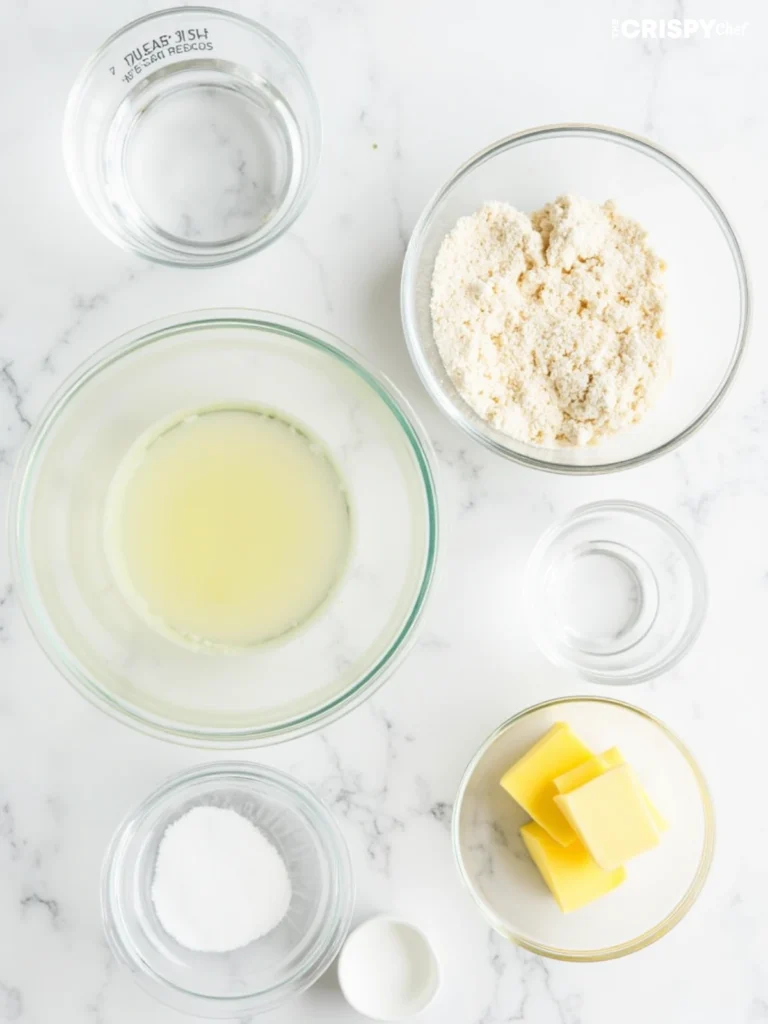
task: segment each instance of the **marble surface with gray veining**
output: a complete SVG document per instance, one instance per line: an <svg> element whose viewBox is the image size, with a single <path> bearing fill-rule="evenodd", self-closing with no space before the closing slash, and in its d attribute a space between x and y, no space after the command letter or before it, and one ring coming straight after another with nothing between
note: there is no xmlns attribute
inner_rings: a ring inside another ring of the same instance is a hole
<svg viewBox="0 0 768 1024"><path fill-rule="evenodd" d="M187 309L230 305L274 309L320 324L359 348L397 382L421 414L438 452L444 536L441 569L418 644L408 660L372 701L318 734L253 755L296 774L331 804L349 842L358 884L357 919L379 910L404 914L430 932L442 964L444 985L424 1024L724 1024L768 1022L768 848L765 642L768 619L768 328L761 285L767 272L768 20L761 0L694 5L691 0L563 0L538 4L507 0L232 0L230 6L274 28L304 60L322 105L325 137L320 175L310 204L293 229L267 252L232 266L203 272L156 267L116 249L93 228L76 203L61 165L60 130L67 90L84 59L118 26L159 6L145 1L6 0L0 11L0 166L3 256L0 278L0 489L6 492L16 450L53 389L96 347L140 323ZM430 403L409 363L399 322L398 283L404 248L419 212L437 186L468 156L491 141L527 126L570 120L606 123L647 135L695 168L721 200L741 236L755 288L756 310L751 346L736 384L713 420L679 451L642 468L607 478L574 480L542 475L499 461L448 424ZM449 826L456 785L472 752L501 719L535 700L559 694L596 691L543 661L521 625L521 572L532 544L546 523L586 500L608 497L646 500L673 516L691 533L707 565L713 598L704 634L684 663L659 681L633 689L629 697L664 718L693 747L710 781L718 814L718 849L709 882L690 915L661 942L629 958L597 965L568 965L540 959L504 942L488 929L461 887L452 859ZM150 1000L112 960L101 932L98 883L102 854L116 824L158 781L206 756L137 735L86 704L57 674L37 647L14 598L5 551L0 556L0 1020L32 1024L171 1024L181 1018ZM749 23L744 35L665 40L612 38L612 19L705 17ZM309 993L266 1019L283 1024L355 1021L330 974Z"/></svg>

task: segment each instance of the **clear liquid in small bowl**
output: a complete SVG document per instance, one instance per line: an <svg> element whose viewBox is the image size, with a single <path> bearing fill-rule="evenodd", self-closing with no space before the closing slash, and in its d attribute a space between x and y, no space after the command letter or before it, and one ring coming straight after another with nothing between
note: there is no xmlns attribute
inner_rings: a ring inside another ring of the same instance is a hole
<svg viewBox="0 0 768 1024"><path fill-rule="evenodd" d="M153 247L194 250L235 246L279 223L296 198L303 176L301 133L295 115L279 90L264 78L227 61L195 59L171 65L154 72L124 97L107 131L103 166L107 194L127 233Z"/></svg>

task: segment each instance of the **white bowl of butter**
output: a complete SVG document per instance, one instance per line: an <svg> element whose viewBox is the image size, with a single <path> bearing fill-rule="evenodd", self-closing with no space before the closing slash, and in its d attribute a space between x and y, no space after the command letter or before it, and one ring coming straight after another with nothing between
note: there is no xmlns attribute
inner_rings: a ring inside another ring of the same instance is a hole
<svg viewBox="0 0 768 1024"><path fill-rule="evenodd" d="M453 819L454 850L462 878L492 927L510 940L541 955L572 961L594 961L619 957L641 949L663 936L689 911L704 885L713 856L715 828L712 804L703 776L690 752L666 726L642 710L620 701L594 697L574 697L553 700L528 708L500 726L479 750L462 779ZM531 778L523 759L535 745L555 736L559 728L569 735L570 747L582 749L583 760L561 745L560 756L583 762L567 776L557 769L559 787L551 785L553 801L530 802ZM583 858L558 858L559 884L549 888L545 881L548 844L555 855L573 850L584 837L608 871ZM645 810L635 823L622 801L630 790ZM584 829L571 847L571 824ZM632 858L625 866L618 864L626 854ZM593 788L600 804L591 799ZM617 807L605 806L615 798Z"/></svg>

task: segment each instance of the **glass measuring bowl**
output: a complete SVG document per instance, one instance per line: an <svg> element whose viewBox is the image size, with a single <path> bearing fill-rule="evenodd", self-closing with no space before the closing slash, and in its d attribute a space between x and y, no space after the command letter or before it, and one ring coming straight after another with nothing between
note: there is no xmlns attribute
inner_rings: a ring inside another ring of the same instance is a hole
<svg viewBox="0 0 768 1024"><path fill-rule="evenodd" d="M354 880L346 844L332 813L307 787L289 775L263 765L230 761L199 765L167 780L121 822L105 857L102 878L102 914L108 943L117 960L130 969L136 982L155 999L182 1012L210 1018L242 1019L274 1009L309 988L333 962L346 936L354 906ZM224 807L236 811L261 830L279 852L291 879L292 899L286 915L276 928L245 946L227 953L198 952L183 947L163 929L151 895L158 848L166 829L191 809L200 806Z"/></svg>
<svg viewBox="0 0 768 1024"><path fill-rule="evenodd" d="M705 571L690 539L671 519L651 507L627 501L605 501L583 506L545 531L531 554L526 574L527 611L532 634L541 651L554 663L571 668L590 681L612 685L632 684L650 680L673 668L687 653L700 633L707 607L707 588Z"/></svg>
<svg viewBox="0 0 768 1024"><path fill-rule="evenodd" d="M320 118L316 98L301 64L281 40L260 25L232 13L204 7L169 9L134 21L107 40L85 66L73 86L66 109L63 136L65 164L76 195L93 222L113 242L159 262L189 266L210 266L229 262L259 250L278 238L298 216L308 200L320 150Z"/></svg>

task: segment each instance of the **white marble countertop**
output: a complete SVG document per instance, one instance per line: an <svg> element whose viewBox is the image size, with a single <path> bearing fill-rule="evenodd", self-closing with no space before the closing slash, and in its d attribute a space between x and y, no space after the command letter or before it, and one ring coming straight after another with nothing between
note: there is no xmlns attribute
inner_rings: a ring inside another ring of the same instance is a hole
<svg viewBox="0 0 768 1024"><path fill-rule="evenodd" d="M376 911L401 912L433 935L445 983L424 1024L615 1024L713 1024L768 1021L768 875L766 871L764 639L768 620L768 360L760 284L767 271L765 182L768 178L768 23L760 0L689 8L688 0L529 4L507 0L283 0L232 0L230 7L269 25L301 55L318 91L326 129L322 166L314 197L295 227L266 253L222 269L198 273L152 266L111 246L88 222L71 193L60 157L60 128L67 91L84 59L118 26L161 5L145 1L7 0L0 12L0 169L4 257L0 286L0 482L6 491L16 448L56 384L98 346L141 322L186 309L232 305L279 310L322 325L358 347L399 383L420 413L438 448L444 541L441 568L419 643L406 663L370 703L318 734L250 756L294 772L330 802L348 838L358 882L357 919ZM605 478L570 480L516 468L472 444L434 410L409 363L399 323L398 276L408 234L430 193L469 155L492 140L528 126L567 120L602 122L647 135L679 155L711 185L740 233L758 296L751 348L735 386L714 419L679 451L641 469ZM591 966L544 961L503 942L485 926L456 876L448 824L457 783L470 755L497 723L526 704L557 694L597 691L545 663L520 627L520 569L542 527L580 502L606 497L635 498L657 505L690 531L707 565L713 595L704 634L683 664L660 681L632 689L629 698L665 719L692 746L709 778L718 813L718 845L712 874L693 911L666 939L627 959ZM180 1017L150 1000L111 959L101 931L97 881L104 848L120 817L164 777L209 756L137 735L89 706L58 676L37 647L13 597L4 550L0 562L0 1020L30 1024L172 1024ZM612 37L612 19L689 16L749 23L745 35L656 42ZM353 1022L331 975L268 1021Z"/></svg>

